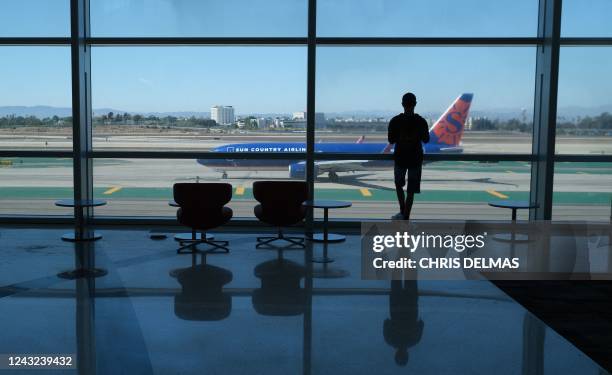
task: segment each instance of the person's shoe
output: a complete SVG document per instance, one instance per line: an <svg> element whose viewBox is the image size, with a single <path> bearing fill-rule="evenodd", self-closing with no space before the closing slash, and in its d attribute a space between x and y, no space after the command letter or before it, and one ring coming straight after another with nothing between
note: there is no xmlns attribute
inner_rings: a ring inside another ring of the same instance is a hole
<svg viewBox="0 0 612 375"><path fill-rule="evenodd" d="M396 214L391 217L392 220L405 220L404 216L401 212Z"/></svg>

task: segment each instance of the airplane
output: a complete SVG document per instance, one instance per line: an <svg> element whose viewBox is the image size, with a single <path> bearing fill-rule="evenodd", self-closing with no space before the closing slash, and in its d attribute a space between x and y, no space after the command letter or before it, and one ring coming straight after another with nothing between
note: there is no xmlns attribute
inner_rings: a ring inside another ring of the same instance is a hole
<svg viewBox="0 0 612 375"><path fill-rule="evenodd" d="M214 148L211 152L236 153L258 153L262 155L261 159L197 159L198 163L222 173L222 178L227 178L227 170L271 170L288 169L290 178L305 179L306 167L306 162L298 160L269 159L266 155L287 153L306 152L306 143L258 142L260 143L228 144ZM461 140L473 97L472 93L464 93L456 99L429 130L430 142L422 146L425 154L462 153ZM355 143L341 143L337 142L323 143L315 143L314 149L317 153L388 154L393 153L394 145L387 143L364 143L365 136L361 136ZM327 173L330 181L338 181L338 172L349 172L362 171L377 166L387 165L391 162L387 160L372 161L368 160L330 160L328 161L315 161L315 177Z"/></svg>

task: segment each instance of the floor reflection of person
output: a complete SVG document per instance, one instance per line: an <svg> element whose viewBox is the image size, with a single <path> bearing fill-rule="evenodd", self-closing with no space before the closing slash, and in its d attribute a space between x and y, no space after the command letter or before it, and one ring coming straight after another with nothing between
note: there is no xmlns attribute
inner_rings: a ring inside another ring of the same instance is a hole
<svg viewBox="0 0 612 375"><path fill-rule="evenodd" d="M390 318L384 321L383 330L384 339L390 345L396 349L395 356L395 362L400 366L405 366L408 362L409 356L408 349L418 343L421 339L424 326L424 322L419 318L418 303L418 289L416 280L392 280L389 301Z"/></svg>

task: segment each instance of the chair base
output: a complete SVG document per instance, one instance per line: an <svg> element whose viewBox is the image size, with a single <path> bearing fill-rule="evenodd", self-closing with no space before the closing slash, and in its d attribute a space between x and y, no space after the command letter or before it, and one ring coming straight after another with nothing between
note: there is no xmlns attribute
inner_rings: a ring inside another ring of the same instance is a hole
<svg viewBox="0 0 612 375"><path fill-rule="evenodd" d="M269 236L257 237L257 243L256 248L260 248L263 246L268 246L272 248L275 247L270 244L276 241L282 240L290 244L282 248L291 248L296 247L301 249L305 248L305 243L304 245L305 237L299 237L285 236L279 229L278 236Z"/></svg>
<svg viewBox="0 0 612 375"><path fill-rule="evenodd" d="M181 247L177 249L177 254L194 253L198 252L209 253L215 253L220 252L229 253L229 249L227 246L229 245L229 241L211 240L207 240L205 234L202 239L187 240L183 240L179 242ZM213 248L203 251L197 249L197 245L201 245L202 244L208 245ZM192 249L189 251L184 251L188 249Z"/></svg>

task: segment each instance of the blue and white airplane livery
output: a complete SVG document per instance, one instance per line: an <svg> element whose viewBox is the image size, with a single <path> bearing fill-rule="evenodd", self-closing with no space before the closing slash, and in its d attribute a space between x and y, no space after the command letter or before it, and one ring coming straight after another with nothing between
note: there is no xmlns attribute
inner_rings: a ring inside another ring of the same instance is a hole
<svg viewBox="0 0 612 375"><path fill-rule="evenodd" d="M304 178L306 166L305 161L293 160L269 159L266 155L287 153L306 152L306 143L276 143L262 142L260 143L230 144L219 146L211 152L237 153L261 153L262 159L197 159L199 163L221 173L226 179L228 170L271 170L288 169L290 178ZM457 98L430 129L430 142L423 145L424 153L462 153L461 141L473 96L469 93L464 93ZM393 145L386 143L365 143L363 135L354 143L315 143L315 152L363 154L393 153ZM330 180L337 180L339 172L350 172L359 171L389 163L388 161L348 160L315 161L315 175L328 174Z"/></svg>

